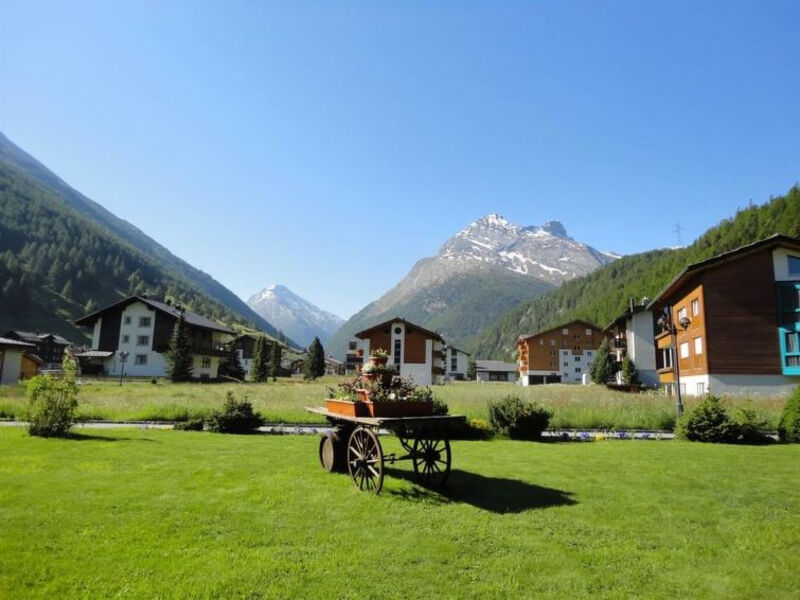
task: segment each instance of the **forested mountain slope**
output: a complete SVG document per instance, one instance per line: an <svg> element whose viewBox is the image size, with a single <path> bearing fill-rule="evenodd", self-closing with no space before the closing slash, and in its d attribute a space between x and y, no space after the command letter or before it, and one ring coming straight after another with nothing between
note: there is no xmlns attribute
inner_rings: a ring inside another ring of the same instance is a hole
<svg viewBox="0 0 800 600"><path fill-rule="evenodd" d="M711 229L686 248L671 250L659 250L626 256L587 275L564 283L561 287L523 303L510 311L469 341L467 348L477 358L513 359L517 337L521 334L530 334L575 319L584 319L604 327L624 310L630 297L640 299L645 296L653 298L684 266L778 233L799 237L800 233L800 187L794 186L786 195L774 198L762 205L750 206Z"/></svg>

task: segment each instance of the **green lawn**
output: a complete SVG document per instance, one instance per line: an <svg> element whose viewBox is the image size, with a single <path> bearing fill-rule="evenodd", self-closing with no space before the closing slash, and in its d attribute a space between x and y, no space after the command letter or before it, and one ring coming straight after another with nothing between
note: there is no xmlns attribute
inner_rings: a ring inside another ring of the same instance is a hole
<svg viewBox="0 0 800 600"><path fill-rule="evenodd" d="M247 395L256 407L271 423L311 423L320 421L318 416L305 412L304 407L321 405L326 395L326 386L335 386L338 380L335 376L312 382L288 378L266 384L207 384L191 383L175 384L161 380L155 385L145 381L128 381L122 387L113 381L88 380L80 389L79 418L121 420L151 420L168 421L207 416L213 410L221 407L227 391L232 390L238 396ZM551 408L554 414L550 425L561 428L673 429L675 418L674 400L658 393L628 394L612 391L600 386L556 385L523 387L512 384L463 382L433 387L435 396L448 403L451 413L465 414L472 418L487 419L487 403L512 393L539 402ZM25 418L25 386L0 386L0 418ZM776 429L785 398L767 397L753 397L753 404L765 417L771 429ZM746 402L742 397L728 401L735 404ZM685 403L690 406L697 400L690 398Z"/></svg>
<svg viewBox="0 0 800 600"><path fill-rule="evenodd" d="M325 474L316 463L316 436L240 436L131 429L87 432L74 440L32 439L21 428L0 428L0 596L7 598L215 597L220 598L505 598L509 597L796 598L800 583L800 446L743 447L669 442L530 443L506 441L453 443L454 470L448 491L441 495L411 484L405 464L387 478L382 497L357 492L346 476ZM400 447L394 439L383 439L390 450Z"/></svg>

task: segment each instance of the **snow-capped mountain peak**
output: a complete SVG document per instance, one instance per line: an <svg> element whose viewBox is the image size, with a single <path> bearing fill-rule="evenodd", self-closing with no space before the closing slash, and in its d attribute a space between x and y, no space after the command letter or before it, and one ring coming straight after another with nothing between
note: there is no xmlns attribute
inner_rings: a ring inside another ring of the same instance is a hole
<svg viewBox="0 0 800 600"><path fill-rule="evenodd" d="M293 292L283 285L274 284L265 288L250 297L247 303L255 312L262 316L269 314L269 321L289 337L301 344L306 345L310 344L314 337L318 337L324 345L344 321L341 318L321 309Z"/></svg>

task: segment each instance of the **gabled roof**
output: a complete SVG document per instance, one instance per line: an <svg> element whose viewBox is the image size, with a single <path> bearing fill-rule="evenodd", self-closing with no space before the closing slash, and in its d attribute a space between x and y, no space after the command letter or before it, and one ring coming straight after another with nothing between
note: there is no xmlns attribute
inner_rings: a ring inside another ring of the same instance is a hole
<svg viewBox="0 0 800 600"><path fill-rule="evenodd" d="M465 354L468 356L471 356L471 354L463 350L452 345L448 344L447 347L448 349L455 350L458 352Z"/></svg>
<svg viewBox="0 0 800 600"><path fill-rule="evenodd" d="M722 253L705 260L689 265L680 271L676 277L646 306L652 311L664 298L675 292L677 288L688 280L691 276L724 263L736 260L758 251L780 247L789 247L800 250L800 239L780 234L777 234L747 245Z"/></svg>
<svg viewBox="0 0 800 600"><path fill-rule="evenodd" d="M407 326L423 332L429 336L439 340L444 341L441 335L436 332L424 328L416 324L412 323L401 317L395 317L354 334L358 339L364 339L368 334L377 329L385 327L397 322L402 322Z"/></svg>
<svg viewBox="0 0 800 600"><path fill-rule="evenodd" d="M511 363L502 361L490 360L475 360L476 371L509 372L515 372L518 370L516 363Z"/></svg>
<svg viewBox="0 0 800 600"><path fill-rule="evenodd" d="M72 343L58 334L31 332L19 330L10 330L3 335L6 337L15 336L23 341L35 344L47 338L52 338L58 345L71 345Z"/></svg>
<svg viewBox="0 0 800 600"><path fill-rule="evenodd" d="M35 344L28 343L13 339L2 337L0 337L0 349L8 349L19 350L23 351L29 348L35 348Z"/></svg>
<svg viewBox="0 0 800 600"><path fill-rule="evenodd" d="M140 302L175 319L179 318L181 313L176 306L148 298L143 296L133 295L83 317L75 321L75 325L88 326L92 326L96 320L106 314L120 310L126 306L135 302ZM186 323L194 327L204 328L230 334L236 334L236 331L199 314L186 310L184 316Z"/></svg>
<svg viewBox="0 0 800 600"><path fill-rule="evenodd" d="M519 335L518 341L522 341L526 340L567 327L574 324L581 324L598 331L598 332L602 332L601 328L594 324L584 320L578 319L541 331L534 334L524 335Z"/></svg>

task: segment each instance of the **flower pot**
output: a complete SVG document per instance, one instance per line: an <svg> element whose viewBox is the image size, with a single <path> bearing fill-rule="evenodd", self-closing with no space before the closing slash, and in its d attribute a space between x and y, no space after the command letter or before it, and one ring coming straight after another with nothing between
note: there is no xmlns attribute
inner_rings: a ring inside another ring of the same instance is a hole
<svg viewBox="0 0 800 600"><path fill-rule="evenodd" d="M360 417L369 416L369 410L367 407L365 402L359 401L354 402L345 400L335 399L326 399L326 409L331 412L347 416Z"/></svg>
<svg viewBox="0 0 800 600"><path fill-rule="evenodd" d="M424 401L397 401L375 402L368 401L363 403L368 411L369 417L408 417L429 416L433 414L433 403Z"/></svg>
<svg viewBox="0 0 800 600"><path fill-rule="evenodd" d="M377 366L382 366L386 365L388 361L388 357L382 357L370 356L370 359L369 359L371 363Z"/></svg>

